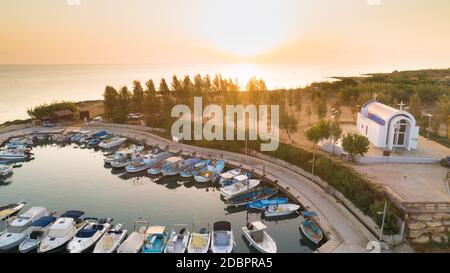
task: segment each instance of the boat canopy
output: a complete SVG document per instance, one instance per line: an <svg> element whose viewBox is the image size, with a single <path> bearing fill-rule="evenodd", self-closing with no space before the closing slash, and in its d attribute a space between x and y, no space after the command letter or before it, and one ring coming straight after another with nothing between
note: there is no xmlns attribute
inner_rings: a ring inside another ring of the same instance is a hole
<svg viewBox="0 0 450 273"><path fill-rule="evenodd" d="M37 227L45 227L52 223L56 221L56 218L52 216L43 216L32 223L32 226Z"/></svg>
<svg viewBox="0 0 450 273"><path fill-rule="evenodd" d="M169 163L177 163L183 160L181 159L183 158L177 157L171 157L166 160L168 164Z"/></svg>
<svg viewBox="0 0 450 273"><path fill-rule="evenodd" d="M91 227L93 228L85 228L78 231L75 237L80 238L89 238L93 236L98 230L101 230L105 227L102 225L95 225Z"/></svg>
<svg viewBox="0 0 450 273"><path fill-rule="evenodd" d="M244 175L240 175L235 177L234 176L234 180L237 180L235 181L240 182L248 180L248 176Z"/></svg>
<svg viewBox="0 0 450 273"><path fill-rule="evenodd" d="M231 223L226 221L220 221L215 223L214 222L213 230L216 231L231 231Z"/></svg>
<svg viewBox="0 0 450 273"><path fill-rule="evenodd" d="M83 215L84 215L84 212L83 211L75 210L70 210L72 211L68 211L64 213L61 217L61 218L65 217L63 218L70 218L77 219Z"/></svg>
<svg viewBox="0 0 450 273"><path fill-rule="evenodd" d="M312 211L305 211L304 213L303 211L303 216L306 217L316 217L318 216L316 212Z"/></svg>
<svg viewBox="0 0 450 273"><path fill-rule="evenodd" d="M160 234L164 233L165 230L165 226L151 226L147 229L146 234Z"/></svg>
<svg viewBox="0 0 450 273"><path fill-rule="evenodd" d="M258 221L254 221L256 222L252 222L251 225L252 228L250 229L255 230L263 230L267 228L267 226L265 226L262 222Z"/></svg>

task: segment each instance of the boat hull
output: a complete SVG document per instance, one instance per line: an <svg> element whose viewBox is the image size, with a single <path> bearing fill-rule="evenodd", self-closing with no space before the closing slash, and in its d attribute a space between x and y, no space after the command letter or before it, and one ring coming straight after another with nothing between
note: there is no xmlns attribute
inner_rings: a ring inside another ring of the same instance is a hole
<svg viewBox="0 0 450 273"><path fill-rule="evenodd" d="M243 227L242 229L244 237L246 238L250 245L260 252L263 253L277 253L277 247L275 242L264 230L264 242L262 243L256 243L252 237L251 236L250 232L247 227Z"/></svg>

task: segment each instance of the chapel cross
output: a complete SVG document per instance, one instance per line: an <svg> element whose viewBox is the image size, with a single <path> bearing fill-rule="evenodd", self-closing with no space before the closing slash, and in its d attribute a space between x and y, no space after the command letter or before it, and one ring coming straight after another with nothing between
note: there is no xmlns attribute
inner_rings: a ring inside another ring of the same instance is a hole
<svg viewBox="0 0 450 273"><path fill-rule="evenodd" d="M403 102L402 100L400 104L398 104L400 107L400 111L403 111L403 107L407 105L403 103Z"/></svg>

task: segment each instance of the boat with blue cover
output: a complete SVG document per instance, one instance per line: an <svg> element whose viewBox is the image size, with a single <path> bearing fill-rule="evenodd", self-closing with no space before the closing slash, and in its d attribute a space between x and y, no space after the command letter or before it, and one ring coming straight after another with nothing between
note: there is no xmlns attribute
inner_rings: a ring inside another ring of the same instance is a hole
<svg viewBox="0 0 450 273"><path fill-rule="evenodd" d="M43 216L37 220L32 223L32 226L28 229L27 234L25 239L19 246L18 250L22 253L28 253L34 251L36 251L40 244L43 238L48 234L50 226L56 221L56 217L50 216Z"/></svg>
<svg viewBox="0 0 450 273"><path fill-rule="evenodd" d="M278 198L264 200L260 200L249 202L250 203L246 204L246 208L251 209L256 209L261 210L267 208L268 206L282 204L287 204L288 202L288 198L282 197Z"/></svg>
<svg viewBox="0 0 450 273"><path fill-rule="evenodd" d="M147 229L145 241L141 252L144 253L163 253L168 239L168 235L165 231L165 226L152 226Z"/></svg>
<svg viewBox="0 0 450 273"><path fill-rule="evenodd" d="M323 232L313 220L313 218L318 217L317 213L316 213L312 211L307 211L303 212L300 218L299 225L302 232L309 240L317 245L318 245L323 238Z"/></svg>
<svg viewBox="0 0 450 273"><path fill-rule="evenodd" d="M89 249L94 246L97 242L111 227L111 223L112 219L108 218L109 219L103 219L99 220L96 218L84 218L87 224L76 233L73 239L69 242L67 246L67 250L71 253L81 253Z"/></svg>
<svg viewBox="0 0 450 273"><path fill-rule="evenodd" d="M276 194L278 191L278 189L268 188L262 188L260 189L259 189L244 193L231 198L227 200L228 207L229 206L243 206L251 202L252 202L269 198Z"/></svg>

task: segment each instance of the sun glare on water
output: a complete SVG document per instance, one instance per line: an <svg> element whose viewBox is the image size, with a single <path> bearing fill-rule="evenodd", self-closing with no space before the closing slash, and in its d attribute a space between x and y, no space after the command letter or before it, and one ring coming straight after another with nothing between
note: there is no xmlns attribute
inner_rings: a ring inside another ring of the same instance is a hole
<svg viewBox="0 0 450 273"><path fill-rule="evenodd" d="M250 57L266 53L287 41L288 40L292 17L288 14L292 11L286 10L287 5L277 5L277 1L265 0L247 0L243 1L233 0L224 1L212 0L206 5L209 5L207 18L208 25L203 27L203 38L213 46L227 53L242 57Z"/></svg>

